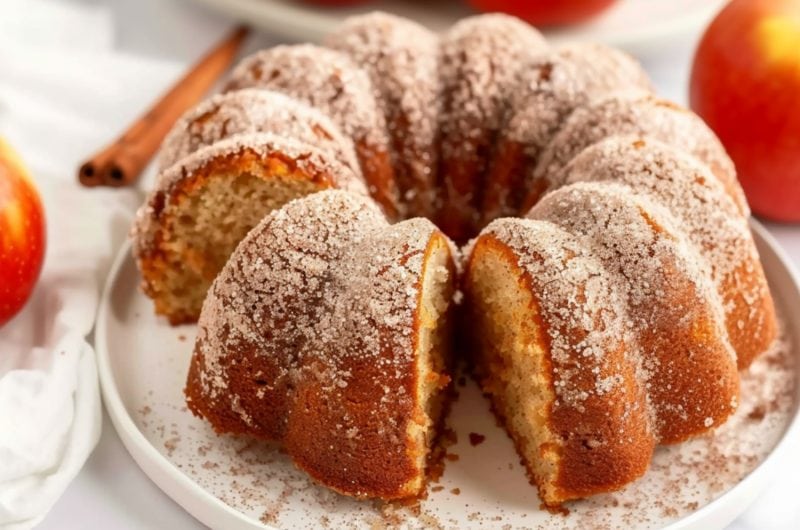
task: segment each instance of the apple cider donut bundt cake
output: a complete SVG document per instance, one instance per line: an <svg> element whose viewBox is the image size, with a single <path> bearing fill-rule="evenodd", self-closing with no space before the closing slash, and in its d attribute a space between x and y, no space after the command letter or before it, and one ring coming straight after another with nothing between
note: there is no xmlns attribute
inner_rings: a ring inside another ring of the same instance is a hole
<svg viewBox="0 0 800 530"><path fill-rule="evenodd" d="M748 224L749 211L732 163L712 131L694 113L656 97L642 68L626 54L600 45L577 43L551 48L535 29L504 15L471 16L439 35L400 17L377 13L351 18L322 45L278 46L247 57L233 72L225 90L185 114L165 141L160 174L133 228L134 249L146 293L172 324L200 320L186 388L189 409L221 432L279 441L294 461L320 483L350 496L388 500L419 496L424 490L427 461L443 415L454 361L450 343L455 334L469 337L462 355L512 439L547 507L621 488L646 472L655 447L705 433L724 423L739 403L739 375L776 337L775 308Z"/></svg>

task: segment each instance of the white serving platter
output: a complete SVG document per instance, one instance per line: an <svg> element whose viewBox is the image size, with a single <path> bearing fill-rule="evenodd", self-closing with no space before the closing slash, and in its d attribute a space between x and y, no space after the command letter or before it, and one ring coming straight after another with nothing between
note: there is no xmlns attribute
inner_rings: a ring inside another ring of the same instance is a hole
<svg viewBox="0 0 800 530"><path fill-rule="evenodd" d="M438 31L445 29L461 18L475 14L462 0L417 1L411 0L376 0L353 7L324 7L299 0L197 0L205 5L268 31L272 34L292 39L318 41L338 26L349 15L380 10L408 17ZM706 25L724 4L725 0L619 0L610 9L586 23L557 30L548 29L544 32L554 42L573 40L584 40L600 42L641 54L656 50L670 42L697 31Z"/></svg>
<svg viewBox="0 0 800 530"><path fill-rule="evenodd" d="M448 451L455 456L446 461L445 472L416 510L348 499L314 484L277 449L257 442L216 436L206 424L186 411L182 392L195 334L195 326L172 327L153 315L151 302L138 290L139 276L126 245L117 257L103 294L95 335L100 379L107 410L121 439L135 461L159 487L199 521L212 528L231 530L265 528L478 528L572 528L599 527L702 529L722 528L744 511L781 468L782 455L800 441L800 329L785 329L790 346L758 360L743 380L743 397L739 412L713 435L657 450L650 472L623 491L571 504L568 516L541 511L535 489L528 484L508 437L496 425L487 403L470 380L461 388L448 423L459 439ZM759 223L751 223L761 257L784 322L800 323L800 291L795 273L773 239ZM484 443L471 445L469 432L486 436Z"/></svg>

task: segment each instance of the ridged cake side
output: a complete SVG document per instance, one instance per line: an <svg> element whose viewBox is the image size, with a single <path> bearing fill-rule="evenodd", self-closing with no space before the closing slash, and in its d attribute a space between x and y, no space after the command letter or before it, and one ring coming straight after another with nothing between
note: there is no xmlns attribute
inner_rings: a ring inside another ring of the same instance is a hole
<svg viewBox="0 0 800 530"><path fill-rule="evenodd" d="M245 434L280 442L297 465L323 484L348 495L389 499L418 496L423 490L426 459L439 422L450 363L446 339L447 320L455 279L449 243L430 222L419 219L390 225L370 200L340 191L326 191L292 202L269 216L244 239L214 283L205 302L186 390L190 410L208 420L218 432Z"/></svg>
<svg viewBox="0 0 800 530"><path fill-rule="evenodd" d="M643 475L649 465L656 439L650 424L644 382L637 378L636 339L628 325L629 315L618 284L608 275L602 263L575 237L550 222L521 219L501 219L490 224L472 246L465 275L466 306L471 322L477 378L504 423L543 501L550 506L605 491L613 491Z"/></svg>

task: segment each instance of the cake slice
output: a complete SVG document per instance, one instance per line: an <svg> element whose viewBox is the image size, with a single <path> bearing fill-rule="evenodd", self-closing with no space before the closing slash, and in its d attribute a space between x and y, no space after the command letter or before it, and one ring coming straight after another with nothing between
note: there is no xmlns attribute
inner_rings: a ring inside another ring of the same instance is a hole
<svg viewBox="0 0 800 530"><path fill-rule="evenodd" d="M266 214L293 199L329 188L342 188L363 194L367 193L361 178L329 153L311 145L265 132L229 138L200 149L172 166L160 175L156 186L138 213L133 229L133 248L141 273L144 292L154 301L156 313L166 316L173 325L196 321L208 288L238 243Z"/></svg>
<svg viewBox="0 0 800 530"><path fill-rule="evenodd" d="M546 506L557 507L566 501L619 489L645 472L657 443L678 443L722 424L736 409L740 393L735 353L727 337L721 300L704 271L702 260L677 229L674 220L666 210L620 184L579 182L550 193L523 219L502 219L489 224L471 248L465 279L466 302L474 335L476 372L482 387L505 424Z"/></svg>
<svg viewBox="0 0 800 530"><path fill-rule="evenodd" d="M194 413L208 420L217 432L247 435L280 442L295 464L319 482L346 495L387 500L419 496L423 492L427 460L441 420L450 379L449 314L455 283L454 258L449 240L426 219L412 219L391 226L369 198L341 191L325 191L294 201L268 216L242 241L214 283L204 304L186 388L187 404Z"/></svg>
<svg viewBox="0 0 800 530"><path fill-rule="evenodd" d="M502 420L546 506L557 507L565 501L617 489L643 475L649 466L656 435L649 427L643 386L638 382L630 355L634 342L626 325L627 314L619 288L610 281L601 263L568 232L548 222L517 219L502 219L492 222L481 234L472 248L465 274L465 303L473 339L476 376L484 392L490 397L495 414Z"/></svg>

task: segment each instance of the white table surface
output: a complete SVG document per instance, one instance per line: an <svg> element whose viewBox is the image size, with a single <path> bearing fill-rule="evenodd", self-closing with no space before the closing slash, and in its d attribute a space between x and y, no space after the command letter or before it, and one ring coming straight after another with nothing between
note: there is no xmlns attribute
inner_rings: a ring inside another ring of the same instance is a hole
<svg viewBox="0 0 800 530"><path fill-rule="evenodd" d="M117 530L159 528L174 530L203 528L201 524L185 512L150 481L127 453L108 418L104 416L103 433L99 444L83 470L39 527L44 530L60 530L98 528ZM187 0L106 0L114 9L118 49L125 52L180 61L187 64L219 37L230 25L230 21ZM641 58L663 96L685 103L688 72L695 43L685 42L662 52L659 56ZM797 492L783 491L776 487L767 492L754 506L732 525L731 530L763 529L756 517L759 509L779 503L796 503ZM777 239L796 267L800 268L800 225L782 225L767 223L769 230ZM101 0L61 0L95 4ZM259 36L259 42L270 42L270 36Z"/></svg>

